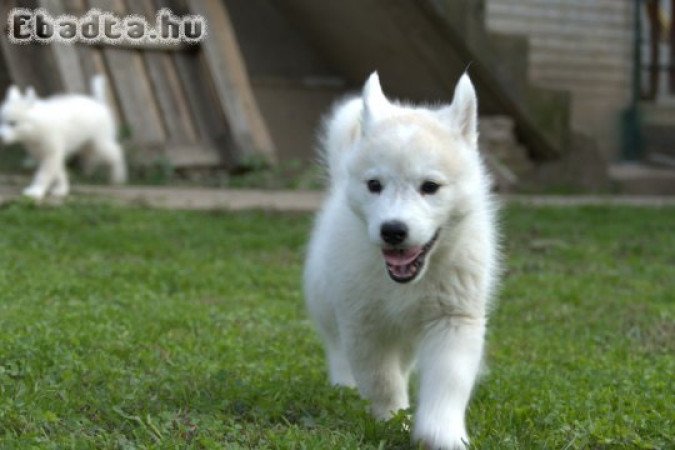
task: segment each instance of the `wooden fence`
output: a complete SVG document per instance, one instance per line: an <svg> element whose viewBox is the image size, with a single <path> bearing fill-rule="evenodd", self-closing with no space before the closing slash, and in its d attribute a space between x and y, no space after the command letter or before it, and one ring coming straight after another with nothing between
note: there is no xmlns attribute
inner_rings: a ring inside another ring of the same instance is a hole
<svg viewBox="0 0 675 450"><path fill-rule="evenodd" d="M275 149L250 88L248 77L224 3L216 0L50 0L1 2L0 17L5 18L12 7L45 8L52 16L67 14L82 17L93 7L120 17L130 14L142 15L152 24L159 8L168 8L177 16L196 14L203 16L208 24L208 35L197 44L159 45L66 44L61 43L17 45L9 42L6 29L0 40L0 48L7 78L22 87L34 86L40 95L49 95L59 92L89 92L89 79L95 74L104 74L108 80L109 98L115 110L125 144L133 161L143 164L163 158L176 167L224 167L235 171L254 162L275 162Z"/></svg>

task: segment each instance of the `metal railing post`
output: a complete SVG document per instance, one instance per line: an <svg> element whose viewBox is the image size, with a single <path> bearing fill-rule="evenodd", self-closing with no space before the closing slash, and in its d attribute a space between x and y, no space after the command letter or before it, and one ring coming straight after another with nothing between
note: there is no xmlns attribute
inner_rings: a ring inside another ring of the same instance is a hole
<svg viewBox="0 0 675 450"><path fill-rule="evenodd" d="M631 101L629 106L621 115L622 152L621 152L623 160L638 160L642 155L641 117L639 108L639 104L641 97L641 85L642 53L641 49L642 41L641 4L642 0L634 0L634 13L633 17L634 27L633 54L632 87Z"/></svg>

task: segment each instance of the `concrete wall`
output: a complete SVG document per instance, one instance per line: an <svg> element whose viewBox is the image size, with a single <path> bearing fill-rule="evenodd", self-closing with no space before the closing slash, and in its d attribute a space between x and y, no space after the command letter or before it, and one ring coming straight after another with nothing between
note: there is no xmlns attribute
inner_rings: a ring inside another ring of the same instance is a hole
<svg viewBox="0 0 675 450"><path fill-rule="evenodd" d="M568 90L572 96L572 127L595 138L602 152L609 161L619 157L619 113L629 104L631 92L633 29L633 2L629 0L485 0L485 16L488 29L502 33L526 35L529 39L529 78L535 83L544 86Z"/></svg>

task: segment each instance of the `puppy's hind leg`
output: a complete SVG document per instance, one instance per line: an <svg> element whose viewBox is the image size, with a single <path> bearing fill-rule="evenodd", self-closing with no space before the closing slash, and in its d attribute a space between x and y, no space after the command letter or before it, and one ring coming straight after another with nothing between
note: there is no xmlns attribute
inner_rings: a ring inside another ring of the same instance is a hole
<svg viewBox="0 0 675 450"><path fill-rule="evenodd" d="M83 172L87 177L93 176L100 161L97 160L97 156L95 151L91 147L91 143L83 148L83 150L79 155L78 159Z"/></svg>
<svg viewBox="0 0 675 450"><path fill-rule="evenodd" d="M110 173L110 181L115 184L124 184L127 180L127 169L123 149L118 143L113 140L103 140L94 143L96 158L101 160L109 167Z"/></svg>
<svg viewBox="0 0 675 450"><path fill-rule="evenodd" d="M64 162L59 168L55 175L54 184L50 191L51 194L57 197L64 197L68 195L70 188L68 176L66 167Z"/></svg>

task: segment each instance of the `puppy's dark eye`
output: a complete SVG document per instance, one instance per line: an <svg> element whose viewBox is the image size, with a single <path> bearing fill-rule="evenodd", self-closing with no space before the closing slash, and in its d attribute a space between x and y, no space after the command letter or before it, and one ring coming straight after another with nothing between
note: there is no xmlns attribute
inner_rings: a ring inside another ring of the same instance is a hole
<svg viewBox="0 0 675 450"><path fill-rule="evenodd" d="M420 187L420 192L424 195L431 195L436 193L440 187L440 184L436 183L432 181L424 181Z"/></svg>
<svg viewBox="0 0 675 450"><path fill-rule="evenodd" d="M380 181L376 179L371 179L367 181L367 185L368 189L371 193L380 193L383 189L383 187Z"/></svg>
<svg viewBox="0 0 675 450"><path fill-rule="evenodd" d="M7 119L6 124L11 127L15 127L17 124L18 123L14 120L8 120Z"/></svg>

